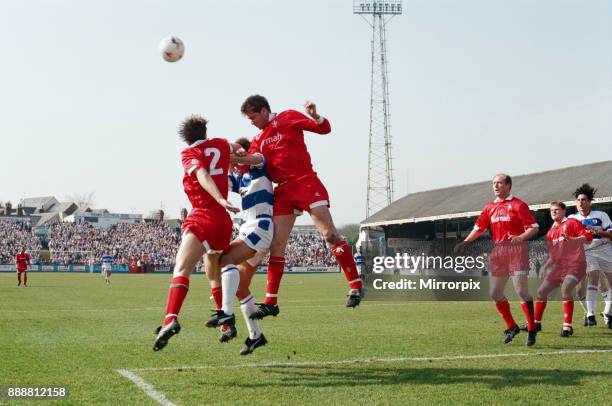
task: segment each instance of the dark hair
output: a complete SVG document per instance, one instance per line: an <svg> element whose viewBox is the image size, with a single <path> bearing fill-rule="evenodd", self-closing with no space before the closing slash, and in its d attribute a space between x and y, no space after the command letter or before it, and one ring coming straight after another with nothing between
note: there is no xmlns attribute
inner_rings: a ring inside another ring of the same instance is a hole
<svg viewBox="0 0 612 406"><path fill-rule="evenodd" d="M248 113L259 113L264 107L269 111L271 111L269 104L266 98L260 95L251 95L244 101L241 107L241 113L245 115Z"/></svg>
<svg viewBox="0 0 612 406"><path fill-rule="evenodd" d="M562 209L562 210L566 210L566 205L562 202L558 201L554 201L550 203L550 206L556 206Z"/></svg>
<svg viewBox="0 0 612 406"><path fill-rule="evenodd" d="M512 187L512 179L510 175L504 173L500 173L496 175L495 174L494 178L499 176L503 176L504 177L504 181L506 184L510 184Z"/></svg>
<svg viewBox="0 0 612 406"><path fill-rule="evenodd" d="M207 133L207 120L201 116L197 115L191 115L184 120L181 124L179 130L179 134L181 138L189 145L191 145L197 141L206 139Z"/></svg>
<svg viewBox="0 0 612 406"><path fill-rule="evenodd" d="M235 143L240 145L245 151L248 151L251 143L250 142L247 138L241 137L235 141Z"/></svg>
<svg viewBox="0 0 612 406"><path fill-rule="evenodd" d="M587 199L590 201L592 201L594 197L597 190L587 183L584 183L576 189L574 193L574 197L577 199L579 195L583 194L586 195Z"/></svg>

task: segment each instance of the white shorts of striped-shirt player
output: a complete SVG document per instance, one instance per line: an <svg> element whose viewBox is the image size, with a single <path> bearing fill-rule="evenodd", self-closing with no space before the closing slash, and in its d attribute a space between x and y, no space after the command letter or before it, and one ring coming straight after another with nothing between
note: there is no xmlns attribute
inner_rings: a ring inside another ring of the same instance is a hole
<svg viewBox="0 0 612 406"><path fill-rule="evenodd" d="M587 273L598 271L608 273L612 273L612 259L607 255L600 255L599 253L586 251L587 269Z"/></svg>
<svg viewBox="0 0 612 406"><path fill-rule="evenodd" d="M274 226L271 217L260 217L252 220L248 220L243 223L240 228L238 238L246 243L248 247L256 251L260 252L268 250L272 241Z"/></svg>
<svg viewBox="0 0 612 406"><path fill-rule="evenodd" d="M112 266L107 264L103 264L102 267L102 275L104 276L111 273L112 271Z"/></svg>

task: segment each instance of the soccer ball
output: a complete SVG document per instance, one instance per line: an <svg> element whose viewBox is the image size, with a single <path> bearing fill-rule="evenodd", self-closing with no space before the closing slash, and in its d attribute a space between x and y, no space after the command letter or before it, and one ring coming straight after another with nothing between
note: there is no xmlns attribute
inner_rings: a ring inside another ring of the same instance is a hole
<svg viewBox="0 0 612 406"><path fill-rule="evenodd" d="M164 60L168 62L175 62L181 59L184 54L185 49L183 42L179 38L172 36L163 39L160 44L160 51Z"/></svg>

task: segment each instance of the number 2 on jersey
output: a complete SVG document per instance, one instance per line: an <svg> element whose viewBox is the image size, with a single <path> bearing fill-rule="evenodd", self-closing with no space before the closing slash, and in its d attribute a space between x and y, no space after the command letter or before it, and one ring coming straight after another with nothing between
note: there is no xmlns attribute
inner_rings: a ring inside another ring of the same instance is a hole
<svg viewBox="0 0 612 406"><path fill-rule="evenodd" d="M216 168L216 164L217 165L221 155L219 149L215 148L206 148L205 151L205 156L213 156L210 164L209 173L211 176L218 175L223 173L223 169L221 168Z"/></svg>

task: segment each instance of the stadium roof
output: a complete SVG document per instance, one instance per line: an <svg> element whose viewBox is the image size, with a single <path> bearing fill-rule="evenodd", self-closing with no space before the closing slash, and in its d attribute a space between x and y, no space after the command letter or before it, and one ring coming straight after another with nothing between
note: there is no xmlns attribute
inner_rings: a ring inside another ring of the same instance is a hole
<svg viewBox="0 0 612 406"><path fill-rule="evenodd" d="M51 207L49 211L52 212L57 212L68 215L73 213L77 209L77 205L73 202L61 202L57 204L56 204Z"/></svg>
<svg viewBox="0 0 612 406"><path fill-rule="evenodd" d="M60 221L60 212L52 212L50 213L43 213L35 214L31 216L31 225L36 226L49 225Z"/></svg>
<svg viewBox="0 0 612 406"><path fill-rule="evenodd" d="M361 222L361 226L379 226L478 216L485 203L493 199L491 179L481 182L409 194ZM518 176L513 176L513 182L512 193L527 203L532 210L537 210L548 207L548 203L555 200L560 200L569 205L574 205L573 191L583 183L589 183L598 190L594 202L612 202L612 161L601 162Z"/></svg>
<svg viewBox="0 0 612 406"><path fill-rule="evenodd" d="M43 208L47 209L55 204L59 203L54 196L44 196L42 197L26 198L21 201L23 209L33 209L37 211Z"/></svg>

